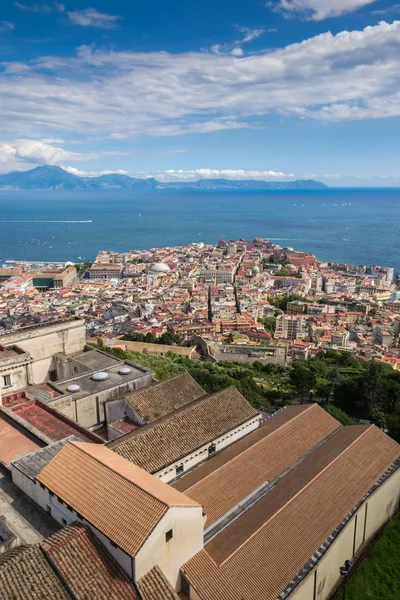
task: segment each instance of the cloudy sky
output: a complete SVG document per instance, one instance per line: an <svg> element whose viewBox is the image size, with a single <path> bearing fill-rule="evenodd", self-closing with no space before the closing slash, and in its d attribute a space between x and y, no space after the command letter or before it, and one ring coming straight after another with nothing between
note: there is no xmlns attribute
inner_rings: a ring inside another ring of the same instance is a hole
<svg viewBox="0 0 400 600"><path fill-rule="evenodd" d="M87 0L20 0L1 0L0 25L0 172L26 170L42 164L59 165L79 175L114 171L142 177L152 175L163 180L193 180L206 177L251 178L279 180L301 177L319 178L330 185L400 185L400 4L386 0Z"/></svg>

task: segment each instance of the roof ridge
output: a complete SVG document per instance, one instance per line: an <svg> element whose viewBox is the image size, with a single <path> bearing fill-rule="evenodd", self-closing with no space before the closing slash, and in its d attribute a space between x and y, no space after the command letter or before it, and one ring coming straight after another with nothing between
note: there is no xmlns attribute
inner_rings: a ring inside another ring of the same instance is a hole
<svg viewBox="0 0 400 600"><path fill-rule="evenodd" d="M98 445L81 442L70 442L73 446L94 460L98 463L140 490L145 494L151 497L156 501L163 505L167 509L174 507L180 507L181 505L173 503L170 503L166 500L161 498L138 483L128 477L118 470L113 469L111 466L101 461L98 457L94 456L81 447L83 444L91 446L101 447L111 452L114 459L126 461L130 469L137 469L144 474L145 478L151 478L156 485L160 484L165 486L169 493L173 490L172 494L187 498L187 504L181 506L194 506L188 502L195 502L196 507L201 505L182 492L171 487L150 473L146 471L139 466L120 455L114 452L105 445Z"/></svg>
<svg viewBox="0 0 400 600"><path fill-rule="evenodd" d="M144 426L134 430L121 437L111 441L111 443L107 443L106 446L111 448L117 446L125 441L134 437L138 437L146 432L167 421L180 414L184 413L202 402L210 399L231 389L235 389L250 406L251 405L234 385L228 387L211 394L206 393L198 398L180 407L158 419Z"/></svg>
<svg viewBox="0 0 400 600"><path fill-rule="evenodd" d="M290 504L301 494L328 469L342 456L370 430L375 426L369 424L364 431L343 450L327 465L320 471L282 506L266 521L256 530L241 544L223 561L218 565L221 567L225 564L258 533ZM362 427L362 425L357 425L354 427ZM343 428L340 428L341 431Z"/></svg>
<svg viewBox="0 0 400 600"><path fill-rule="evenodd" d="M297 414L290 420L284 423L279 427L266 436L265 436L252 445L245 449L226 463L223 464L219 467L205 476L205 477L195 483L190 487L186 489L184 493L186 494L197 485L203 482L229 464L231 464L244 455L249 451L252 450L271 436L278 431L282 431L282 427L283 428L290 423L292 423L295 419L304 414L314 406L314 403L305 410Z"/></svg>
<svg viewBox="0 0 400 600"><path fill-rule="evenodd" d="M142 488L143 487L134 482L126 476L112 468L107 464L106 464L97 457L87 452L82 447L78 446L79 442L69 442L76 448L87 456L88 456L107 469L112 472L119 476L132 485L138 488L143 492L162 504L169 509L170 505L153 494ZM147 474L143 469L134 463L127 461L129 463ZM113 453L121 459L128 460L121 456L116 453ZM102 447L112 452L107 446L103 444Z"/></svg>
<svg viewBox="0 0 400 600"><path fill-rule="evenodd" d="M69 542L70 540L88 533L89 528L83 524L74 522L73 523L41 541L39 545L46 554L50 553L50 554L57 550L62 546Z"/></svg>
<svg viewBox="0 0 400 600"><path fill-rule="evenodd" d="M143 393L152 389L160 386L181 377L188 375L199 387L203 389L188 371L183 371L172 376L166 379L160 380L153 380L153 384L148 387L135 390L129 392L129 396L133 396L137 394Z"/></svg>

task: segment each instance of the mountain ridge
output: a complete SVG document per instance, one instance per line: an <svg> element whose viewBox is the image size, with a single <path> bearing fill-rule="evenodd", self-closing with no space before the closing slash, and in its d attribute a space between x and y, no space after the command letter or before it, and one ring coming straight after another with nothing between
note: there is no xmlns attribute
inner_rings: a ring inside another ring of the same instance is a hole
<svg viewBox="0 0 400 600"><path fill-rule="evenodd" d="M221 189L232 190L264 190L273 189L289 190L294 189L313 190L326 189L329 187L321 182L313 180L277 181L251 180L203 179L192 182L179 181L175 182L161 182L152 177L143 179L117 174L108 174L95 177L81 177L73 174L57 166L46 165L22 172L16 171L6 174L0 175L0 189L41 190L124 190L168 189L209 190Z"/></svg>

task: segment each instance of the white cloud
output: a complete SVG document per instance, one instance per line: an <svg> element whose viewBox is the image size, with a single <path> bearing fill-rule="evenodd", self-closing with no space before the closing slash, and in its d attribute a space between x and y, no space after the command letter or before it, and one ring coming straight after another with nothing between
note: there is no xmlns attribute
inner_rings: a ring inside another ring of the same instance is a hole
<svg viewBox="0 0 400 600"><path fill-rule="evenodd" d="M116 15L112 15L105 13L101 13L93 8L88 8L86 9L67 12L68 17L73 24L87 27L87 26L91 27L109 29L115 29L118 25L118 21L123 17Z"/></svg>
<svg viewBox="0 0 400 600"><path fill-rule="evenodd" d="M80 170L74 167L64 166L62 164L62 168L66 171L72 174L82 177L98 177L104 175L113 174L128 175L128 171L124 170L116 170L92 171L86 171Z"/></svg>
<svg viewBox="0 0 400 600"><path fill-rule="evenodd" d="M264 33L264 29L252 29L245 27L237 27L240 32L243 33L243 37L239 40L236 40L230 43L218 44L213 45L210 49L212 53L217 54L229 54L238 57L243 55L244 53L243 49L240 46L253 40L259 37Z"/></svg>
<svg viewBox="0 0 400 600"><path fill-rule="evenodd" d="M12 31L14 28L15 30L15 26L13 23L6 21L0 21L0 33L4 33Z"/></svg>
<svg viewBox="0 0 400 600"><path fill-rule="evenodd" d="M282 11L285 16L292 17L298 17L310 20L314 20L318 21L324 19L334 17L353 12L376 1L377 0L278 0L278 3L272 1L268 2L266 6L271 6L278 10Z"/></svg>
<svg viewBox="0 0 400 600"><path fill-rule="evenodd" d="M18 1L14 1L14 5L20 10L27 12L33 12L41 14L49 14L56 11L60 12L64 12L65 6L60 3L55 1L50 3L35 3L30 5L26 5Z"/></svg>
<svg viewBox="0 0 400 600"><path fill-rule="evenodd" d="M235 43L246 43L251 41L259 37L264 33L264 29L252 29L245 27L239 27L238 30L244 34L242 40L239 40Z"/></svg>
<svg viewBox="0 0 400 600"><path fill-rule="evenodd" d="M200 168L199 169L183 170L168 170L155 173L154 176L157 180L165 182L172 181L196 181L200 179L210 179L219 178L233 180L266 180L291 179L295 177L293 174L287 174L270 170L259 171L236 169L222 169Z"/></svg>
<svg viewBox="0 0 400 600"><path fill-rule="evenodd" d="M17 160L21 160L29 163L38 164L50 164L55 165L67 159L85 160L93 156L66 151L60 147L55 146L38 140L21 139L10 142L0 142L0 161L3 162L11 157Z"/></svg>
<svg viewBox="0 0 400 600"><path fill-rule="evenodd" d="M42 57L27 63L0 63L0 84L2 91L0 118L3 131L12 132L12 136L43 138L63 138L74 132L81 136L128 138L139 134L156 135L173 135L260 126L260 117L271 113L327 121L369 119L400 115L400 20L390 24L383 22L360 31L343 31L335 35L329 32L280 49L245 57L197 52L174 54L163 52L140 53L99 50L91 46L80 47L74 57Z"/></svg>

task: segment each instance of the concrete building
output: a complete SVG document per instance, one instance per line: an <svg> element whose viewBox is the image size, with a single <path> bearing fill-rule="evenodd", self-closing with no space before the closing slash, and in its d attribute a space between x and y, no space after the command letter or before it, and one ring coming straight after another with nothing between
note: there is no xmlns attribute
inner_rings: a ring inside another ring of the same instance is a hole
<svg viewBox="0 0 400 600"><path fill-rule="evenodd" d="M55 361L54 356L59 353L69 355L84 349L86 342L86 327L83 319L62 319L49 324L26 327L0 336L0 346L14 354L8 354L10 383L6 386L13 390L21 389L27 385L38 384L55 377ZM0 370L6 375L7 365L1 366L2 356L0 352ZM0 379L0 393L4 383Z"/></svg>
<svg viewBox="0 0 400 600"><path fill-rule="evenodd" d="M74 266L70 266L62 269L37 269L29 271L29 275L33 278L33 286L41 290L46 290L52 288L59 289L68 288L75 284L78 280L77 272Z"/></svg>
<svg viewBox="0 0 400 600"><path fill-rule="evenodd" d="M90 279L99 280L107 280L115 278L117 279L121 278L122 274L123 264L98 264L94 263L89 270L89 275Z"/></svg>
<svg viewBox="0 0 400 600"><path fill-rule="evenodd" d="M117 359L109 355L86 346L86 329L84 321L79 319L65 319L51 324L24 328L0 337L0 407L2 403L2 397L9 396L14 392L26 392L29 399L42 401L49 409L56 410L86 428L99 427L105 422L104 403L108 400L121 397L126 393L148 386L154 379L151 371L131 362Z"/></svg>
<svg viewBox="0 0 400 600"><path fill-rule="evenodd" d="M307 319L301 315L289 315L284 314L276 316L276 325L275 338L279 339L280 338L292 340L302 340L308 337L308 332Z"/></svg>

